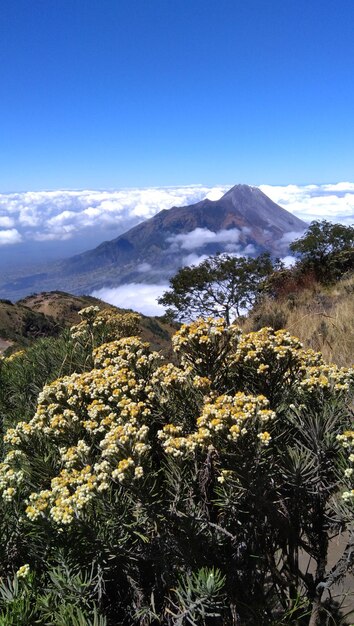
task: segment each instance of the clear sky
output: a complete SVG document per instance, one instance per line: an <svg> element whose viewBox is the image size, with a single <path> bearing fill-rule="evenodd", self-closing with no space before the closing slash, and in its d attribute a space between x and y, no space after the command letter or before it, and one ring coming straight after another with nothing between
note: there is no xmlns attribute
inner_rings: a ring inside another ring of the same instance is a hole
<svg viewBox="0 0 354 626"><path fill-rule="evenodd" d="M111 188L202 183L206 185L244 183L256 184L318 183L354 180L354 0L152 0L0 0L0 192L63 188Z"/></svg>

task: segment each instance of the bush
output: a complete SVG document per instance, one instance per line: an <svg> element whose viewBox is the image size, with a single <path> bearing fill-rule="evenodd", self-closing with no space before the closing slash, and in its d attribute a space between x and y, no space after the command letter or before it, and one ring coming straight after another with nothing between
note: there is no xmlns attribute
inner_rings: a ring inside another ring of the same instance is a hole
<svg viewBox="0 0 354 626"><path fill-rule="evenodd" d="M179 365L166 363L137 337L120 338L93 349L93 369L58 378L41 391L34 417L7 430L5 437L6 455L0 469L4 536L1 564L4 574L14 573L25 562L38 580L38 595L45 593L50 569L60 564L85 576L91 571L85 604L87 620L97 610L111 626L118 624L282 624L326 624L323 593L339 578L327 565L329 535L334 536L351 524L351 497L345 495L349 476L344 445L354 445L349 406L354 371L325 364L320 354L306 349L288 333L267 328L245 334L221 320L207 319L182 326L173 341ZM299 562L300 553L314 560L314 574L302 570ZM338 563L342 577L351 563ZM70 605L70 588L63 593Z"/></svg>

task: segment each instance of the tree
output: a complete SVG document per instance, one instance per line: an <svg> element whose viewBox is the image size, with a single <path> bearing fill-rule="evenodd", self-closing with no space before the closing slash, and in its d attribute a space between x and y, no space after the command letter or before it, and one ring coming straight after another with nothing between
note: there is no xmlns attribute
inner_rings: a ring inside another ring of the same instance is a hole
<svg viewBox="0 0 354 626"><path fill-rule="evenodd" d="M333 224L325 220L321 221L313 221L306 232L303 237L293 242L290 246L291 251L300 255L304 267L312 269L320 280L334 280L348 270L354 268L354 227L340 224Z"/></svg>
<svg viewBox="0 0 354 626"><path fill-rule="evenodd" d="M210 257L197 266L187 267L182 268L170 281L170 290L165 292L159 300L160 304L168 307L167 314L181 321L187 321L199 316L223 316L229 325L233 317L240 316L243 310L253 304L265 279L275 270L269 254L264 254L255 259L250 259L243 257L235 257L228 255L218 255Z"/></svg>

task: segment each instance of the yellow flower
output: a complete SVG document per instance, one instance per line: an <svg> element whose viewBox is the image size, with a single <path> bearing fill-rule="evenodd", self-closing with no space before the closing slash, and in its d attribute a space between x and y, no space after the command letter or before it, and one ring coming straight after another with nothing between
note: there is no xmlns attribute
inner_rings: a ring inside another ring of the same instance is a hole
<svg viewBox="0 0 354 626"><path fill-rule="evenodd" d="M29 564L25 564L19 568L16 573L17 578L27 578L30 572L30 568Z"/></svg>
<svg viewBox="0 0 354 626"><path fill-rule="evenodd" d="M259 438L263 445L269 445L269 443L271 439L269 432L265 431L258 434L258 438Z"/></svg>

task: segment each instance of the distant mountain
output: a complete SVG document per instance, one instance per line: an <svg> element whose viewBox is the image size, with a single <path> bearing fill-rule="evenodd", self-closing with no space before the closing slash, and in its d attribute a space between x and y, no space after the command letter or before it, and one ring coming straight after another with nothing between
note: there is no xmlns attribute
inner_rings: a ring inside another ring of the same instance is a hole
<svg viewBox="0 0 354 626"><path fill-rule="evenodd" d="M183 265L196 263L201 257L222 252L255 256L267 250L274 256L287 255L289 242L306 228L307 224L276 204L257 188L244 185L236 185L217 201L205 200L189 206L172 208L161 212L111 241L107 241L93 249L70 258L53 266L52 270L31 276L27 276L0 286L0 297L15 298L36 291L59 289L78 294L87 293L104 286L108 287L134 282L145 282L156 283L165 281Z"/></svg>

